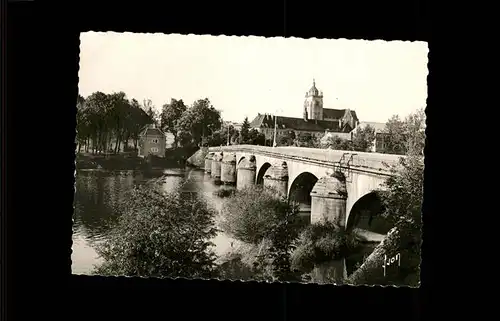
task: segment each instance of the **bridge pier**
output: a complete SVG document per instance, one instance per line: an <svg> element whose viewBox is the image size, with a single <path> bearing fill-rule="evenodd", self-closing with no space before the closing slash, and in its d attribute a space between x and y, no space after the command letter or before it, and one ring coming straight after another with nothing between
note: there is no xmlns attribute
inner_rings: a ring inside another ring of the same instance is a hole
<svg viewBox="0 0 500 321"><path fill-rule="evenodd" d="M244 158L238 165L236 178L237 180L236 189L240 190L255 184L256 176L256 159L254 155L251 155L248 159Z"/></svg>
<svg viewBox="0 0 500 321"><path fill-rule="evenodd" d="M235 185L236 183L236 154L234 153L227 153L223 155L223 156L221 164L221 180L223 184L228 185Z"/></svg>
<svg viewBox="0 0 500 321"><path fill-rule="evenodd" d="M211 176L214 180L216 183L220 182L221 176L221 165L223 154L222 152L218 153L214 153L213 158L211 164Z"/></svg>
<svg viewBox="0 0 500 321"><path fill-rule="evenodd" d="M264 176L264 181L263 183L264 187L268 187L272 188L277 191L278 195L282 197L287 197L288 187L288 178L289 180L288 171L288 167L285 161L281 163L273 164L267 171Z"/></svg>
<svg viewBox="0 0 500 321"><path fill-rule="evenodd" d="M211 172L212 161L214 154L214 152L210 152L206 155L205 159L204 168L205 173L210 174Z"/></svg>
<svg viewBox="0 0 500 321"><path fill-rule="evenodd" d="M339 227L345 227L346 215L347 192L345 179L341 175L333 174L321 178L317 181L311 192L311 224L323 221L328 221L332 222Z"/></svg>

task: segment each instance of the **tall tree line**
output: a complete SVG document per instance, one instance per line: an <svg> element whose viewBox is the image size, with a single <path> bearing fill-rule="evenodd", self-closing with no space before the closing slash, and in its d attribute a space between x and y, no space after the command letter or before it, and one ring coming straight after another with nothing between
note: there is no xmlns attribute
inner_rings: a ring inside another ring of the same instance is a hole
<svg viewBox="0 0 500 321"><path fill-rule="evenodd" d="M129 141L133 141L134 149L137 149L140 132L146 125L154 123L154 108L151 104L148 106L140 105L138 101L134 99L129 100L124 92L119 92L108 94L98 91L85 98L79 95L77 102L77 133L78 153L84 148L86 152L98 153L109 152L118 152L121 146L128 146ZM111 148L113 142L115 143L112 151Z"/></svg>

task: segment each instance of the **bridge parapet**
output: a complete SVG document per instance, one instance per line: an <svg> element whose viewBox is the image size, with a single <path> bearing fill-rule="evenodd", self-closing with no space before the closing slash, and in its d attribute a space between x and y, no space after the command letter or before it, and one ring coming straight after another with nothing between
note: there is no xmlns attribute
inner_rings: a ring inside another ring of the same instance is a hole
<svg viewBox="0 0 500 321"><path fill-rule="evenodd" d="M357 171L368 172L372 172L376 174L389 175L391 174L389 166L399 164L399 159L404 156L399 155L359 152L344 151L338 150L297 147L273 147L250 145L231 145L233 146L212 147L208 148L210 152L238 152L258 154L285 160L289 159L311 163L327 167L338 167Z"/></svg>

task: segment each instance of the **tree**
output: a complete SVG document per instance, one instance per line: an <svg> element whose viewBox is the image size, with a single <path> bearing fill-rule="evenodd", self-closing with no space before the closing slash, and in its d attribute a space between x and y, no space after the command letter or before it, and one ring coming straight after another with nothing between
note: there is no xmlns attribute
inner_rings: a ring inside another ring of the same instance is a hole
<svg viewBox="0 0 500 321"><path fill-rule="evenodd" d="M393 115L387 122L385 127L386 137L384 140L385 142L385 152L391 154L405 154L405 127L404 122L400 119L398 115Z"/></svg>
<svg viewBox="0 0 500 321"><path fill-rule="evenodd" d="M220 112L212 106L208 98L195 101L192 107L186 110L178 121L177 126L178 131L184 132L183 135L187 136L185 133L190 133L193 144L200 144L203 138L211 135L216 130L221 128L222 122Z"/></svg>
<svg viewBox="0 0 500 321"><path fill-rule="evenodd" d="M118 92L110 94L106 94L101 92L95 92L85 99L79 95L77 103L77 137L79 144L79 149L84 144L87 152L91 144L93 153L109 152L110 151L117 153L122 143L127 146L130 138L134 139L134 144L136 149L140 132L146 124L152 123L151 119L141 107L135 98L129 101L124 92ZM115 146L113 150L110 148L113 137L115 140Z"/></svg>
<svg viewBox="0 0 500 321"><path fill-rule="evenodd" d="M240 143L243 144L248 144L248 143L250 140L250 124L247 117L246 116L242 124L242 126L240 132Z"/></svg>
<svg viewBox="0 0 500 321"><path fill-rule="evenodd" d="M249 131L249 138L247 142L247 144L254 145L259 145L264 146L266 142L266 138L264 134L259 132L257 129L253 128Z"/></svg>
<svg viewBox="0 0 500 321"><path fill-rule="evenodd" d="M296 135L294 131L292 130L285 132L278 138L278 144L282 146L291 146L293 145L296 138Z"/></svg>
<svg viewBox="0 0 500 321"><path fill-rule="evenodd" d="M361 128L358 127L355 131L353 135L352 142L352 147L354 151L367 152L372 148L375 138L375 130L372 126L368 125Z"/></svg>
<svg viewBox="0 0 500 321"><path fill-rule="evenodd" d="M407 154L423 156L423 152L425 144L425 113L424 109L418 109L416 112L409 115L405 118L404 126L405 130L405 151Z"/></svg>
<svg viewBox="0 0 500 321"><path fill-rule="evenodd" d="M338 150L345 150L347 151L352 150L352 142L346 139L341 138L337 135L333 135L329 133L325 134L322 139L321 137L320 144L321 148L324 148Z"/></svg>
<svg viewBox="0 0 500 321"><path fill-rule="evenodd" d="M77 141L78 145L77 147L77 151L80 152L83 144L88 149L87 143L87 139L89 135L89 130L88 115L85 104L85 99L82 95L78 95L77 102L77 113L76 117Z"/></svg>
<svg viewBox="0 0 500 321"><path fill-rule="evenodd" d="M399 116L394 116L390 118L386 124L386 135L385 140L386 144L385 153L398 154L403 155L409 153L413 153L416 149L418 154L422 156L425 143L425 113L423 109L419 109L414 113L412 113L406 117L404 121L400 120Z"/></svg>
<svg viewBox="0 0 500 321"><path fill-rule="evenodd" d="M216 146L227 145L228 139L228 128L229 127L225 126L220 129L215 131L209 136L207 140L207 144L210 146ZM233 144L238 143L239 138L239 134L238 130L235 129L234 126L230 125L229 128L229 143L235 145Z"/></svg>
<svg viewBox="0 0 500 321"><path fill-rule="evenodd" d="M298 134L296 138L295 143L298 147L309 147L314 148L319 146L319 142L317 138L313 135L310 133L304 132L302 132Z"/></svg>
<svg viewBox="0 0 500 321"><path fill-rule="evenodd" d="M186 111L187 109L182 99L178 100L172 98L170 103L163 105L162 111L160 115L160 119L161 127L164 131L170 132L174 137L174 146L177 147L178 145L178 135L177 124L179 120Z"/></svg>
<svg viewBox="0 0 500 321"><path fill-rule="evenodd" d="M96 274L154 277L212 277L215 267L215 254L209 249L213 244L209 241L218 233L214 227L214 219L215 213L204 200L192 193L165 193L156 188L149 186L139 185L134 188L129 196L120 208L122 212L117 225L106 241L97 247L98 254L103 257L104 261L96 270Z"/></svg>

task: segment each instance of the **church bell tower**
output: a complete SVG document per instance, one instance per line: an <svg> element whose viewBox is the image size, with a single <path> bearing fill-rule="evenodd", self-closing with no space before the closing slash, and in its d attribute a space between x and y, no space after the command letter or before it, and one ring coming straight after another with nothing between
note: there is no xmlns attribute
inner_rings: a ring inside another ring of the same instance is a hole
<svg viewBox="0 0 500 321"><path fill-rule="evenodd" d="M323 120L323 93L318 90L315 85L315 81L313 78L313 84L307 93L306 91L304 106L304 114L307 114L307 117L312 120Z"/></svg>

